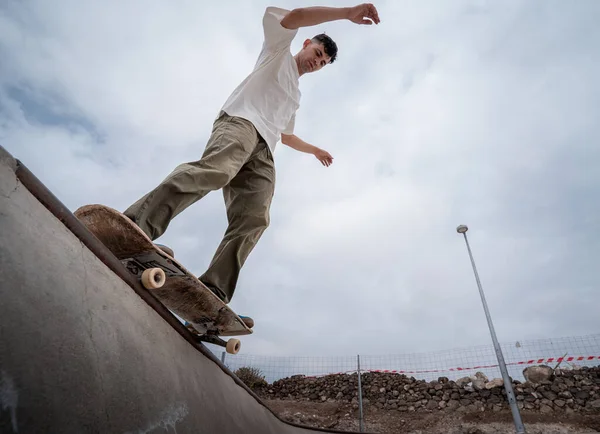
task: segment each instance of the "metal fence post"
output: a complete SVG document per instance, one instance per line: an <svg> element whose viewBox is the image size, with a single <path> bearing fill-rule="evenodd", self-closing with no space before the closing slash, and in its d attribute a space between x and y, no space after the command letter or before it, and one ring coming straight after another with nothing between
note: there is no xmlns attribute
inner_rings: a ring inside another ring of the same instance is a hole
<svg viewBox="0 0 600 434"><path fill-rule="evenodd" d="M360 357L361 356L357 355L357 363L358 385L358 391L359 413L359 430L360 432L364 432L363 418L363 413L362 390L361 382L360 363Z"/></svg>

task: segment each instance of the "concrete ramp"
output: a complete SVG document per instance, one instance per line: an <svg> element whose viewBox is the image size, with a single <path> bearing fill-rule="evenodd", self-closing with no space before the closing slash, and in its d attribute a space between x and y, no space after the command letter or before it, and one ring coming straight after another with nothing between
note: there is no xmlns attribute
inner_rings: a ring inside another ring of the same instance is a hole
<svg viewBox="0 0 600 434"><path fill-rule="evenodd" d="M22 164L0 148L0 433L147 433L292 434L339 431L316 430L285 423L274 414L207 349L194 341L190 332L140 285L121 269L115 257L85 230L62 203Z"/></svg>

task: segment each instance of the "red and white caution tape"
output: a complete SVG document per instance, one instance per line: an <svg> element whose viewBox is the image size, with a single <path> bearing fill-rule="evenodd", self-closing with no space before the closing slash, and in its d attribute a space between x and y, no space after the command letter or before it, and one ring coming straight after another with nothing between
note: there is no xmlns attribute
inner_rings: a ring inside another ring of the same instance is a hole
<svg viewBox="0 0 600 434"><path fill-rule="evenodd" d="M498 363L491 365L484 365L469 367L461 367L442 369L409 371L405 370L372 370L366 369L360 371L363 372L387 373L408 374L436 373L447 372L451 372L473 370L479 369L494 368L499 367ZM568 357L557 357L534 359L523 361L506 363L507 366L514 365L527 365L549 363L559 363L564 361L568 362L577 361L587 361L600 360L600 356L579 356L577 357L572 356ZM335 375L346 374L356 372L355 370L349 370L349 371L309 376L309 378L320 377L326 375Z"/></svg>

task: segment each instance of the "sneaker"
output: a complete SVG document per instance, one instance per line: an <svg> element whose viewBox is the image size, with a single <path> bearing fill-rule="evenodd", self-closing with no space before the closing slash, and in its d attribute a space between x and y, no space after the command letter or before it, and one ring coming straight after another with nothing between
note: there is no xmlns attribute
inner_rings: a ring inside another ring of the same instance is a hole
<svg viewBox="0 0 600 434"><path fill-rule="evenodd" d="M251 329L254 327L254 320L251 318L246 316L238 315L242 320L247 327Z"/></svg>
<svg viewBox="0 0 600 434"><path fill-rule="evenodd" d="M173 258L174 258L174 251L170 248L167 246L161 244L155 243L155 246L161 250L166 253Z"/></svg>

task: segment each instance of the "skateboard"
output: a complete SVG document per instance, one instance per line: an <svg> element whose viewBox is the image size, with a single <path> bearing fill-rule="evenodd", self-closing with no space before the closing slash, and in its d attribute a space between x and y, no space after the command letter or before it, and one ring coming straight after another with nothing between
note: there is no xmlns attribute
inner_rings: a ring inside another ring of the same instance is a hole
<svg viewBox="0 0 600 434"><path fill-rule="evenodd" d="M171 311L186 321L185 326L196 335L198 340L225 347L228 353L237 354L241 346L240 340L232 338L226 341L219 336L240 336L254 333L234 311L211 291L194 275L170 255L157 247L147 235L125 215L114 209L103 205L94 204L82 206L73 213L87 228L100 241L119 259L126 269L140 281L144 287Z"/></svg>

